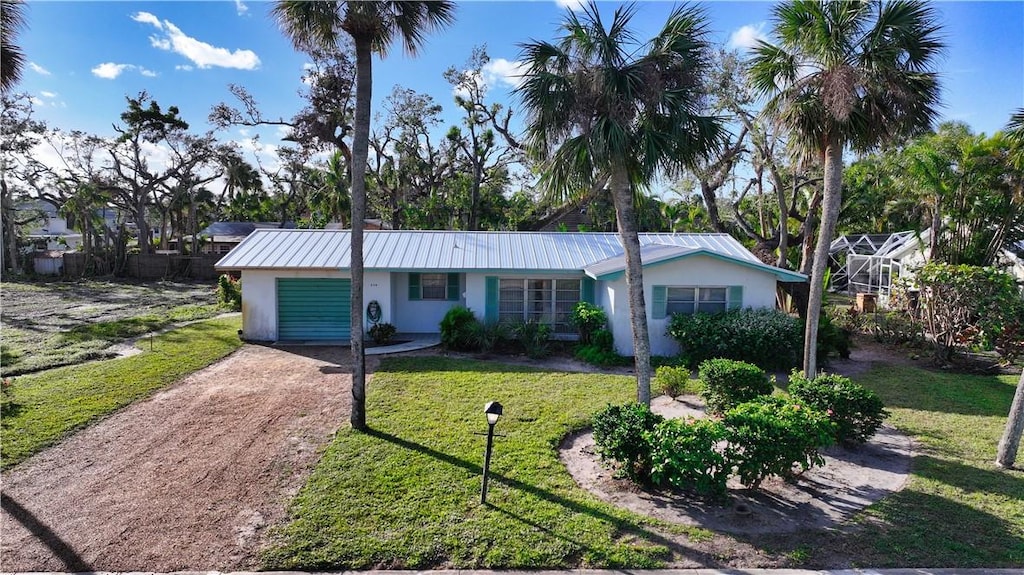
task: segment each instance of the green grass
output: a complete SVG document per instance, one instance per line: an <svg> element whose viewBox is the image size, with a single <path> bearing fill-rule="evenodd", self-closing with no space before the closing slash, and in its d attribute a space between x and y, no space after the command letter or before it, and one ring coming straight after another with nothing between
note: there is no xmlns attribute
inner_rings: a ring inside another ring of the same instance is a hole
<svg viewBox="0 0 1024 575"><path fill-rule="evenodd" d="M37 374L15 377L8 397L4 398L2 418L0 422L0 467L9 468L74 431L183 377L216 361L242 345L236 333L241 324L238 317L197 323L154 337L151 352L149 340L141 347L145 352L125 358L61 368Z"/></svg>
<svg viewBox="0 0 1024 575"><path fill-rule="evenodd" d="M875 369L857 381L877 391L892 413L889 422L914 438L917 454L912 463L912 475L907 487L868 509L864 521L867 527L850 542L864 551L859 564L878 566L1018 567L1024 564L1024 472L1000 470L994 466L997 444L1004 427L1017 380L1017 376L981 376L934 372L910 367L887 366Z"/></svg>
<svg viewBox="0 0 1024 575"><path fill-rule="evenodd" d="M610 402L623 403L635 395L635 380L622 376L554 373L483 362L417 358L386 360L372 379L367 405L371 434L341 430L292 506L293 521L276 534L277 545L263 556L268 568L333 569L417 569L437 566L501 568L571 567L580 565L654 567L670 558L667 543L651 528L662 525L603 503L578 487L558 459L555 446L569 432L587 425L591 415ZM505 435L496 439L488 507L479 504L484 437L475 434L486 430L482 407L488 400L500 400L507 408L495 431ZM675 525L667 530L700 539L711 536L708 531Z"/></svg>
<svg viewBox="0 0 1024 575"><path fill-rule="evenodd" d="M557 458L556 445L569 431L588 425L589 418L608 403L623 403L633 398L635 382L630 377L543 372L491 363L419 358L386 360L369 385L368 420L375 431L365 434L341 430L291 507L291 522L275 533L275 545L264 554L264 566L271 569L474 568L656 567L671 560L676 546L662 534L685 535L690 548L710 545L713 561L725 565L826 567L863 566L1008 567L1024 565L1024 472L996 470L992 462L1017 378L934 373L911 367L882 367L858 380L882 395L892 413L890 423L914 437L916 451L907 487L863 511L844 529L771 536L735 538L685 526L659 523L607 505L577 487ZM478 505L483 439L483 404L492 399L502 401L507 411L496 429L507 436L496 440L490 507ZM764 555L743 555L747 543Z"/></svg>

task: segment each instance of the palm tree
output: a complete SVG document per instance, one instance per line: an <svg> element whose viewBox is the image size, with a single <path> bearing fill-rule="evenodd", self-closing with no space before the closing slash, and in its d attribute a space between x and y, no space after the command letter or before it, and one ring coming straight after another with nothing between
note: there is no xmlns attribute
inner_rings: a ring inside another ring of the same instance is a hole
<svg viewBox="0 0 1024 575"><path fill-rule="evenodd" d="M691 165L720 142L721 125L717 119L699 115L702 80L709 68L704 13L694 8L675 8L661 32L646 44L639 43L628 27L636 9L632 5L616 8L610 25L606 28L595 3L588 4L579 15L570 13L561 27L564 34L556 44L536 41L521 46L527 71L518 93L528 114L527 145L538 160L545 162L540 184L550 195L563 198L606 179L616 213L618 228L624 248L639 402L650 404L650 347L644 296L635 197L659 172Z"/></svg>
<svg viewBox="0 0 1024 575"><path fill-rule="evenodd" d="M934 10L923 2L899 0L859 1L796 0L776 7L773 11L773 30L779 44L759 43L751 63L751 79L757 91L771 97L764 110L767 116L789 131L800 149L821 159L825 171L822 214L812 269L805 338L804 369L809 378L816 374L816 342L830 245L840 208L844 149L849 147L857 151L867 151L885 142L928 128L936 117L940 91L934 63L944 48Z"/></svg>
<svg viewBox="0 0 1024 575"><path fill-rule="evenodd" d="M12 88L20 79L25 63L25 56L21 49L14 43L20 30L25 27L25 15L24 11L25 3L21 0L1 0L0 5L0 89L5 92Z"/></svg>
<svg viewBox="0 0 1024 575"><path fill-rule="evenodd" d="M454 21L454 3L447 0L429 1L323 1L279 0L271 11L297 50L305 50L311 47L333 48L338 44L340 34L347 34L353 41L356 58L356 90L352 148L351 185L352 228L351 233L351 316L353 320L351 343L353 360L352 385L353 404L351 418L353 429L366 430L365 411L365 356L363 342L363 228L366 210L365 176L368 154L372 89L372 57L374 53L386 56L391 43L397 37L401 39L407 53L414 54L422 44L427 32L438 30Z"/></svg>

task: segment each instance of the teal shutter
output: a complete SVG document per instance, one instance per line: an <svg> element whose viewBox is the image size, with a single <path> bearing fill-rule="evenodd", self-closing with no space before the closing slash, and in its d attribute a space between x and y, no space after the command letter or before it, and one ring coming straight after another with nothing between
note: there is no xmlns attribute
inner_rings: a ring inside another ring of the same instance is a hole
<svg viewBox="0 0 1024 575"><path fill-rule="evenodd" d="M593 304L595 303L595 281L589 277L584 277L581 281L581 301Z"/></svg>
<svg viewBox="0 0 1024 575"><path fill-rule="evenodd" d="M485 279L485 323L492 324L498 322L499 300L499 281L498 277L488 275Z"/></svg>
<svg viewBox="0 0 1024 575"><path fill-rule="evenodd" d="M667 315L667 290L666 286L656 286L658 285L652 287L652 319L664 319Z"/></svg>
<svg viewBox="0 0 1024 575"><path fill-rule="evenodd" d="M409 301L421 300L422 294L420 284L420 273L409 273Z"/></svg>
<svg viewBox="0 0 1024 575"><path fill-rule="evenodd" d="M449 273L447 279L447 300L452 301L456 301L460 299L460 275L457 273Z"/></svg>
<svg viewBox="0 0 1024 575"><path fill-rule="evenodd" d="M731 310L742 308L743 302L743 286L729 286L727 290L727 296L728 302L727 309Z"/></svg>

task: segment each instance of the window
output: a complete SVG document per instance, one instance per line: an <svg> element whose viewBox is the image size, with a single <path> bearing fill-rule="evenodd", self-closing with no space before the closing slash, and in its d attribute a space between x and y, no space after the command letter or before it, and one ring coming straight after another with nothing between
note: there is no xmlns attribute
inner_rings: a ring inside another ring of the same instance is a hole
<svg viewBox="0 0 1024 575"><path fill-rule="evenodd" d="M714 287L680 286L654 286L652 301L652 318L659 319L675 314L715 313L738 308L742 306L742 286L718 286Z"/></svg>
<svg viewBox="0 0 1024 575"><path fill-rule="evenodd" d="M574 333L574 329L568 323L569 316L574 305L580 301L580 279L515 279L503 278L499 280L498 321L507 322L515 322L532 321L552 326L553 333L560 334Z"/></svg>
<svg viewBox="0 0 1024 575"><path fill-rule="evenodd" d="M409 273L409 300L457 301L460 296L460 279L458 273Z"/></svg>

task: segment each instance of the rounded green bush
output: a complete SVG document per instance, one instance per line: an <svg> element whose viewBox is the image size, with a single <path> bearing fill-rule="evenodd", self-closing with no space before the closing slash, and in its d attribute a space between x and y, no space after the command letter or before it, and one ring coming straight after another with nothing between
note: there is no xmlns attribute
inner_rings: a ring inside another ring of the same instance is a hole
<svg viewBox="0 0 1024 575"><path fill-rule="evenodd" d="M651 448L646 438L665 418L652 412L648 406L640 403L630 403L620 406L610 405L595 416L593 424L593 432L597 451L602 460L612 461L620 465L619 472L632 480L639 482L646 482L650 479L651 461Z"/></svg>
<svg viewBox="0 0 1024 575"><path fill-rule="evenodd" d="M808 380L802 372L795 371L790 375L789 394L804 404L827 414L834 425L834 440L840 443L864 443L875 434L888 414L881 399L871 390L854 383L844 376L833 374L822 374L813 380Z"/></svg>
<svg viewBox="0 0 1024 575"><path fill-rule="evenodd" d="M771 394L773 390L773 381L765 372L755 365L749 363L727 359L710 359L701 363L698 370L699 378L703 385L701 395L705 401L709 414L721 414L735 406L761 396Z"/></svg>
<svg viewBox="0 0 1024 575"><path fill-rule="evenodd" d="M691 367L711 358L725 358L749 362L768 370L787 370L799 364L803 345L803 328L800 320L782 312L770 309L744 309L712 314L699 313L692 315L675 314L671 317L667 333L680 344L682 359Z"/></svg>
<svg viewBox="0 0 1024 575"><path fill-rule="evenodd" d="M794 466L799 466L803 472L814 466L821 465L825 462L818 450L833 443L833 425L826 414L791 400L780 397L767 396L738 405L727 412L722 420L728 432L728 447L725 456L735 468L735 473L745 487L756 489L764 479L773 476L792 477Z"/></svg>
<svg viewBox="0 0 1024 575"><path fill-rule="evenodd" d="M473 312L464 306L456 306L449 309L440 322L441 343L449 350L470 351L474 349L474 339L478 330L476 326L478 322Z"/></svg>
<svg viewBox="0 0 1024 575"><path fill-rule="evenodd" d="M657 485L689 490L706 495L720 496L726 493L726 485L732 466L727 460L723 447L728 432L722 422L713 420L686 420L670 419L659 423L645 438L651 450L651 481Z"/></svg>

